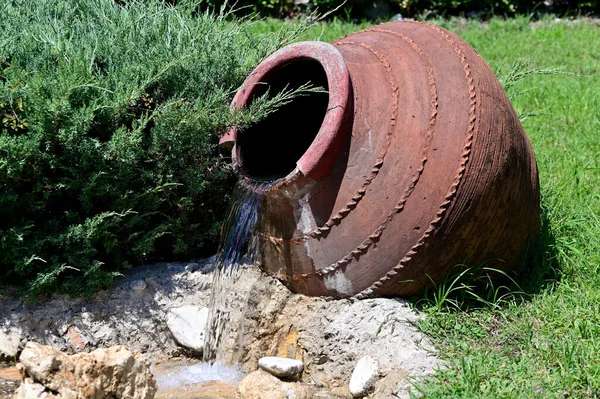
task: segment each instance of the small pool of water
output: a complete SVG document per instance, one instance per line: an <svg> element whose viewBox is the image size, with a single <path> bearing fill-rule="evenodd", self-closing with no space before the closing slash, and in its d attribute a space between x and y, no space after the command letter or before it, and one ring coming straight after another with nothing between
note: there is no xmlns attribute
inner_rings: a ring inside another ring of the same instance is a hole
<svg viewBox="0 0 600 399"><path fill-rule="evenodd" d="M204 362L193 362L182 360L178 360L152 365L152 371L157 381L158 391L155 399L173 399L234 398L236 388L240 380L245 376L245 372L238 366L224 366L217 362L211 364Z"/></svg>
<svg viewBox="0 0 600 399"><path fill-rule="evenodd" d="M238 366L224 366L217 362L210 364L205 362L191 363L187 361L175 361L162 363L154 366L152 371L156 378L159 387L169 387L180 386L188 384L194 384L211 381L220 381L235 385L245 376L245 372Z"/></svg>

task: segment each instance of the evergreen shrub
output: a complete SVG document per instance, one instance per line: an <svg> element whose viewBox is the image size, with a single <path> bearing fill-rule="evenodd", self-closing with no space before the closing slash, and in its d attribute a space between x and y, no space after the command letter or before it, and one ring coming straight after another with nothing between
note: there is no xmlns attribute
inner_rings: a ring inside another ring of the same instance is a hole
<svg viewBox="0 0 600 399"><path fill-rule="evenodd" d="M262 117L278 103L274 100L258 101L253 109L231 115L228 105L236 88L263 57L295 39L303 27L285 27L274 35L248 35L252 19L237 19L223 13L199 12L196 3L181 0L172 5L156 0L117 2L110 0L2 0L0 10L0 284L25 287L30 295L58 291L81 295L107 286L123 267L150 261L188 259L215 251L220 225L233 183L228 160L219 155L217 144L219 134L236 122L242 127Z"/></svg>
<svg viewBox="0 0 600 399"><path fill-rule="evenodd" d="M521 14L528 15L551 13L561 16L566 15L598 15L600 11L600 0L437 0L348 0L344 1L330 0L307 0L303 1L293 0L239 0L235 1L225 0L204 0L201 4L202 8L215 9L222 7L236 10L236 13L243 15L253 12L266 16L281 18L302 14L309 14L315 11L336 18L360 20L383 21L398 13L405 17L424 19L431 17L465 16L484 19L496 16L513 16Z"/></svg>

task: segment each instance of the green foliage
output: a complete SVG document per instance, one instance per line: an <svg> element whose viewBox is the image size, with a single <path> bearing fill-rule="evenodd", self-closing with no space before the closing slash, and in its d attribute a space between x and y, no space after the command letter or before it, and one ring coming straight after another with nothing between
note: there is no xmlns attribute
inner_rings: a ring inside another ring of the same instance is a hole
<svg viewBox="0 0 600 399"><path fill-rule="evenodd" d="M428 17L432 15L442 16L461 15L469 14L479 17L489 17L495 15L514 15L517 13L528 13L538 8L540 4L534 0L396 0L403 14L412 16L417 15Z"/></svg>
<svg viewBox="0 0 600 399"><path fill-rule="evenodd" d="M297 2L293 0L260 0L256 1L248 0L231 1L227 0L207 0L201 3L201 7L207 9L228 9L237 14L246 15L250 13L257 13L263 16L276 17L289 17L301 14L307 15L317 12L320 14L330 14L347 18L348 20L351 16L357 18L365 18L367 8L371 3L367 0L348 0L344 1L332 0L317 0L301 1Z"/></svg>
<svg viewBox="0 0 600 399"><path fill-rule="evenodd" d="M442 281L436 284L432 282L432 288L427 289L421 298L416 301L416 305L432 313L460 311L483 308L491 309L498 308L520 297L524 294L516 281L503 271L488 267L483 264L476 267L468 267L464 265L456 265Z"/></svg>
<svg viewBox="0 0 600 399"><path fill-rule="evenodd" d="M534 0L394 0L402 14L406 16L417 16L424 18L435 16L442 16L446 17L462 15L477 18L489 18L495 16L515 16L525 14L533 15L537 13L541 15L545 14L572 15L591 14L600 12L600 0L563 0L545 2Z"/></svg>
<svg viewBox="0 0 600 399"><path fill-rule="evenodd" d="M304 1L284 0L261 0L257 1L245 0L234 1L224 0L206 0L200 3L203 9L232 9L236 14L246 15L250 13L258 13L264 17L287 18L303 14L309 14L317 10L322 14L328 14L332 19L337 18L348 22L366 20L374 21L379 20L385 20L398 13L406 17L425 19L433 17L466 16L473 18L487 19L494 16L539 15L547 14L568 15L577 15L596 14L600 13L600 0L552 0L548 1L530 0L379 0L375 1L363 0L348 0L344 1L328 0L308 0Z"/></svg>
<svg viewBox="0 0 600 399"><path fill-rule="evenodd" d="M260 100L248 111L231 114L228 105L236 88L263 57L296 38L309 25L309 21L264 35L249 34L253 20L238 20L227 14L198 13L195 2L181 1L174 7L157 0L128 2L124 7L110 0L13 0L0 3L0 251L1 283L25 285L31 295L58 290L81 295L108 285L121 269L143 262L188 258L214 251L227 200L233 184L228 161L217 152L218 135L234 123L244 126L265 116L286 96Z"/></svg>

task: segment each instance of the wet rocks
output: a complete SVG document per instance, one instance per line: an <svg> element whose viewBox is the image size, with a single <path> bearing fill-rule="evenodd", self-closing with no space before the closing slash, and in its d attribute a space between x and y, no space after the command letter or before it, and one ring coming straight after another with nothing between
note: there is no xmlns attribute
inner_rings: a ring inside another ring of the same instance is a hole
<svg viewBox="0 0 600 399"><path fill-rule="evenodd" d="M357 398L361 398L365 396L373 390L375 383L380 377L378 361L369 356L365 356L359 359L350 379L349 390L353 397Z"/></svg>
<svg viewBox="0 0 600 399"><path fill-rule="evenodd" d="M262 370L257 370L244 378L240 383L237 390L237 399L281 399L289 397L302 397L302 393L298 394L298 387L293 383L283 382L276 377Z"/></svg>
<svg viewBox="0 0 600 399"><path fill-rule="evenodd" d="M303 362L292 358L275 357L262 357L258 362L260 369L248 375L240 382L236 395L236 399L286 399L290 398L301 399L341 399L350 397L350 395L339 395L330 390L325 388L320 384L312 384L299 380L299 376L302 372L304 367Z"/></svg>
<svg viewBox="0 0 600 399"><path fill-rule="evenodd" d="M194 306L185 306L176 308L170 310L167 317L167 325L176 342L181 345L194 351L199 352L203 352L205 331L209 310L207 307L202 308Z"/></svg>
<svg viewBox="0 0 600 399"><path fill-rule="evenodd" d="M235 397L236 388L235 386L225 382L216 380L193 384L184 384L177 387L159 388L154 399L231 399Z"/></svg>
<svg viewBox="0 0 600 399"><path fill-rule="evenodd" d="M142 291L146 289L147 285L146 281L142 279L137 279L130 282L130 288L134 291Z"/></svg>
<svg viewBox="0 0 600 399"><path fill-rule="evenodd" d="M65 334L69 342L73 348L77 351L82 351L86 346L85 338L83 336L79 328L74 325L70 325Z"/></svg>
<svg viewBox="0 0 600 399"><path fill-rule="evenodd" d="M382 378L376 381L370 397L378 398L398 397L404 399L410 398L411 379L432 374L442 363L435 357L435 350L426 337L413 326L420 316L412 310L407 302L400 299L378 298L359 300L330 300L292 294L278 282L264 278L244 278L243 281L252 283L253 287L247 290L251 299L243 313L244 320L233 322L244 326L224 348L231 348L237 343L242 343L240 363L247 369L254 370L258 367L258 360L265 356L289 357L303 360L302 380L313 385L325 386L332 390L343 388L349 396L349 382L359 359L364 356L369 356L377 361ZM217 356L229 361L236 360L223 349Z"/></svg>
<svg viewBox="0 0 600 399"><path fill-rule="evenodd" d="M258 364L261 369L277 377L286 378L296 377L302 372L304 367L302 361L287 358L275 357L264 357L258 360Z"/></svg>
<svg viewBox="0 0 600 399"><path fill-rule="evenodd" d="M21 354L20 361L27 377L17 392L17 398L31 398L54 397L67 399L108 398L153 399L157 389L156 381L150 370L150 364L142 354L134 354L124 347L120 346L96 350L90 353L82 353L70 356L52 348L35 343L29 342Z"/></svg>
<svg viewBox="0 0 600 399"><path fill-rule="evenodd" d="M327 399L343 399L344 397L335 394L325 389L321 388L301 382L289 382L283 381L272 375L262 370L258 370L251 373L242 380L239 385L236 394L236 399L286 399L290 398L301 399L310 399L314 398Z"/></svg>

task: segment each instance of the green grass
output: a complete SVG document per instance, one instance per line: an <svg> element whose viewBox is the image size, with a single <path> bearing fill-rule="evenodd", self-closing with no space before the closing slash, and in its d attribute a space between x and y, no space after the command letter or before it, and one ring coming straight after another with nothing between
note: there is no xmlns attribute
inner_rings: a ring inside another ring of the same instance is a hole
<svg viewBox="0 0 600 399"><path fill-rule="evenodd" d="M475 48L499 75L506 73L514 62L529 63L532 68L559 67L566 75L531 74L511 87L513 104L520 115L539 114L535 117L523 118L523 125L533 144L537 158L541 183L543 224L540 239L509 292L488 285L498 296L483 295L480 300L473 296L482 294L469 289L474 274L467 271L460 279L453 275L435 291L414 301L429 315L417 326L432 338L441 358L447 361L447 367L427 380L416 381L417 390L427 398L579 398L600 397L600 195L600 28L590 20L553 22L550 18L532 23L525 17L509 20L495 19L485 23L458 20L435 22L458 34ZM311 29L305 38L329 41L362 27L334 21L331 25ZM256 29L276 29L276 23L264 21Z"/></svg>

